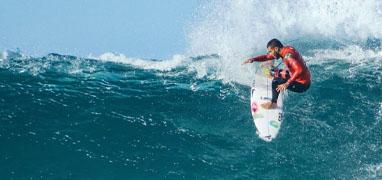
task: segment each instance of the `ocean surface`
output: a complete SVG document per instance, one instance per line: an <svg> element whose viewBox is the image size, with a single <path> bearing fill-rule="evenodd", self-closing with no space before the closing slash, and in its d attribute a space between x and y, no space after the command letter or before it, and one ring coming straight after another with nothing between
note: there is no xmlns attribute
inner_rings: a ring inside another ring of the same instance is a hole
<svg viewBox="0 0 382 180"><path fill-rule="evenodd" d="M212 1L204 5L187 32L190 50L167 59L131 58L126 55L114 53L83 57L53 53L40 56L32 56L25 52L6 50L0 54L0 179L382 179L382 61L381 30L382 13L377 7L382 7L379 1L352 2L332 1L303 2L285 1L277 5L241 0L237 1ZM257 137L250 111L250 85L255 76L261 75L257 69L260 64L240 65L246 58L266 53L265 43L276 36L285 44L293 45L303 56L312 74L312 86L305 94L288 93L284 103L284 114L282 128L277 138L271 142L264 142ZM289 14L283 10L296 9ZM263 10L272 8L272 12ZM308 11L311 6L317 7Z"/></svg>

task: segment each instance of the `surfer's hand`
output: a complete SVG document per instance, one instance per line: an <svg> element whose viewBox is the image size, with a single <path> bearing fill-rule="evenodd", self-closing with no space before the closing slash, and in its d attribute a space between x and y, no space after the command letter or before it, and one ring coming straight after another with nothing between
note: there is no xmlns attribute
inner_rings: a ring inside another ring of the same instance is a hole
<svg viewBox="0 0 382 180"><path fill-rule="evenodd" d="M279 85L276 89L276 91L280 92L283 91L288 88L289 84L290 83L286 83Z"/></svg>
<svg viewBox="0 0 382 180"><path fill-rule="evenodd" d="M252 62L252 60L250 59L248 59L242 63L242 65L247 64Z"/></svg>

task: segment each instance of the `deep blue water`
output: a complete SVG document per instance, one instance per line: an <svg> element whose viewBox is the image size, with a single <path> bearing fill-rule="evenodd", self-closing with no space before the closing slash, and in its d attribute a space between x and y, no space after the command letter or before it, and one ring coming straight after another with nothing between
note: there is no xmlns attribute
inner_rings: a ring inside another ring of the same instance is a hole
<svg viewBox="0 0 382 180"><path fill-rule="evenodd" d="M348 54L345 46L328 42L321 45L303 41L290 41L302 52L312 73L313 82L309 91L303 94L288 93L284 107L284 121L279 137L270 143L258 139L249 109L249 85L199 76L195 72L187 70L187 66L181 66L166 70L143 68L131 64L52 54L42 57L30 57L16 53L3 58L0 64L0 179L192 179L378 179L382 177L382 71L380 50L360 45L361 54ZM189 63L219 60L219 55L192 57ZM348 59L332 55L332 51L347 55ZM150 63L162 60L141 60ZM321 51L319 47L328 47Z"/></svg>

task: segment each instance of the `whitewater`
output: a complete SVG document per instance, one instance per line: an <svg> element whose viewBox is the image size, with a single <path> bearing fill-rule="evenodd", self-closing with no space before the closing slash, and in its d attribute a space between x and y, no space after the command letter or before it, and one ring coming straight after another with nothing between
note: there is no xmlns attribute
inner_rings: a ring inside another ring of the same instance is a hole
<svg viewBox="0 0 382 180"><path fill-rule="evenodd" d="M353 1L262 1L256 0L212 1L201 4L193 20L185 28L188 49L167 59L132 58L123 54L107 52L103 54L83 57L53 53L40 56L31 56L26 52L5 49L0 55L0 178L5 179L382 179L382 2L377 0ZM251 84L255 76L261 75L258 63L242 66L241 62L247 58L266 53L266 43L273 38L278 38L285 44L294 46L302 55L312 73L312 85L304 95L289 92L284 101L283 125L277 138L268 144L257 137L249 106Z"/></svg>

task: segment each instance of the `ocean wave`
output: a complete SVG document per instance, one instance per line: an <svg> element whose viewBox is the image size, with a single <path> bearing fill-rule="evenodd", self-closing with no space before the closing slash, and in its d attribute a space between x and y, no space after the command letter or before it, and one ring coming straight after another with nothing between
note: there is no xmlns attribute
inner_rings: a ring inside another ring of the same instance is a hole
<svg viewBox="0 0 382 180"><path fill-rule="evenodd" d="M375 65L380 66L382 61L382 50L377 50L377 51L370 49L366 49L358 45L351 45L342 48L336 49L320 49L312 50L314 53L313 57L309 57L312 61L309 62L311 63L318 62L330 59L333 60L339 60L345 62L347 62L353 64L361 65L365 63L366 62L370 62L370 61Z"/></svg>
<svg viewBox="0 0 382 180"><path fill-rule="evenodd" d="M165 60L151 60L135 58L130 58L127 56L123 54L119 54L107 52L97 57L95 56L89 56L89 58L96 59L103 61L106 61L120 63L132 65L139 68L152 70L169 71L182 66L185 66L190 63L191 59L192 58L186 57L183 55L174 55L171 59Z"/></svg>
<svg viewBox="0 0 382 180"><path fill-rule="evenodd" d="M10 69L21 73L28 72L34 75L47 72L56 72L60 73L89 75L101 71L109 71L104 67L111 63L121 68L146 70L151 71L168 76L194 76L195 79L201 79L220 80L225 83L237 83L250 86L259 68L257 63L250 65L242 66L241 63L245 58L238 56L225 57L219 54L201 55L196 56L174 55L172 58L163 60L131 58L123 54L109 53L105 53L99 56L89 56L85 58L68 55L63 55L52 53L42 57L31 57L18 52L8 51L2 54L3 59L0 63L0 67ZM354 77L360 74L367 76L372 75L377 78L376 82L382 82L381 66L382 58L382 50L367 49L359 45L355 45L343 46L339 48L319 49L302 49L301 53L309 66L323 66L325 72L329 73L326 77L330 77L330 73L334 73L343 77ZM295 45L303 47L306 44L297 41ZM312 71L316 71L313 67ZM313 75L317 73L313 72Z"/></svg>
<svg viewBox="0 0 382 180"><path fill-rule="evenodd" d="M258 67L251 65L242 66L239 64L247 58L266 53L266 43L273 38L278 38L285 44L295 45L299 43L301 48L298 48L302 55L307 56L308 52L324 48L326 42L331 41L339 47L361 46L368 42L371 46L378 45L378 39L382 39L382 32L380 28L382 25L381 1L373 0L347 2L347 1L318 0L312 1L286 1L278 2L269 1L265 2L257 0L219 1L213 0L206 3L201 7L196 15L194 22L187 27L187 41L189 45L188 53L192 55L203 54L219 53L221 56L218 63L214 65L215 77L226 82L234 82L247 85L251 84L255 72ZM366 58L368 55L372 56L375 54L365 54L362 58ZM328 49L333 49L332 43L328 43L330 48ZM199 71L206 71L206 68L199 68ZM329 51L323 54L329 54L334 52Z"/></svg>
<svg viewBox="0 0 382 180"><path fill-rule="evenodd" d="M380 179L382 175L380 156L382 150L381 139L382 106L381 97L382 74L381 25L381 1L374 0L358 1L307 1L213 0L200 9L200 19L190 25L188 36L190 47L188 53L175 55L167 59L150 59L132 58L124 54L107 52L98 56L82 57L53 53L40 57L29 56L19 50L0 52L1 94L0 99L1 125L0 138L6 145L2 150L5 167L4 173L12 174L13 179L43 177L44 173L53 179L89 177L88 171L95 172L94 177L100 177L111 172L124 172L116 176L136 177L204 179L265 178L286 179L291 176L300 179L322 179L339 178ZM241 62L247 58L266 52L265 43L274 36L294 46L301 52L312 73L312 86L305 94L290 93L284 100L283 128L275 141L266 144L257 138L249 108L249 87L259 68L258 63L242 66ZM72 166L73 162L91 167L83 171L83 167L66 168ZM43 152L58 152L47 159ZM37 162L43 162L42 169L34 168ZM106 166L105 172L96 172Z"/></svg>
<svg viewBox="0 0 382 180"><path fill-rule="evenodd" d="M279 2L269 1L265 2L257 0L240 0L236 1L210 1L200 8L195 22L190 25L188 33L188 40L190 47L190 51L194 54L206 54L219 52L225 55L240 54L251 55L254 51L258 52L265 47L265 45L268 40L276 37L282 40L318 38L343 40L352 42L357 41L364 41L370 38L382 38L382 32L380 28L382 25L382 2L377 0L356 1L324 0L305 1L301 0L293 1L291 0Z"/></svg>

